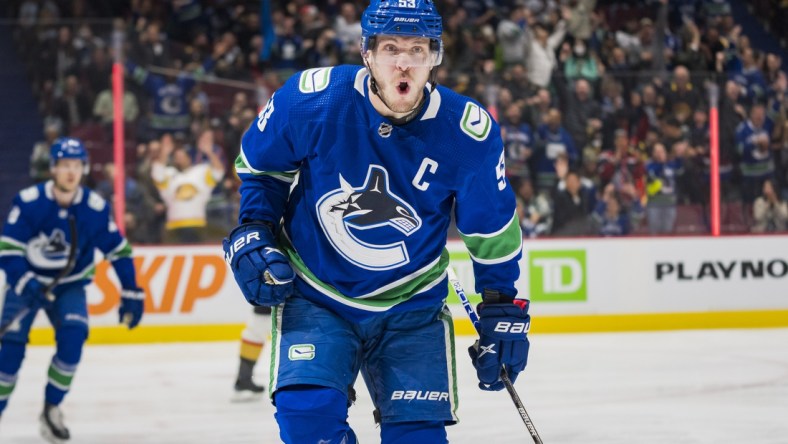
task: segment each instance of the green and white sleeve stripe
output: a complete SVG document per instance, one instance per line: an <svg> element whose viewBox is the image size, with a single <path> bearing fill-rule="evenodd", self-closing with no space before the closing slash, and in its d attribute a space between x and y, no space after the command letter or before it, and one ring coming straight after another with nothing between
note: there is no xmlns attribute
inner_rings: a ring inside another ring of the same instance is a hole
<svg viewBox="0 0 788 444"><path fill-rule="evenodd" d="M467 234L460 232L460 236L468 249L472 260L475 262L486 265L500 264L508 261L517 256L522 247L522 233L516 212L510 221L498 231L489 234L475 233Z"/></svg>
<svg viewBox="0 0 788 444"><path fill-rule="evenodd" d="M24 244L10 237L6 236L2 236L0 239L0 256L25 256L26 248Z"/></svg>
<svg viewBox="0 0 788 444"><path fill-rule="evenodd" d="M130 257L132 256L132 249L130 245L125 238L118 245L118 246L111 251L106 255L105 259L109 261L113 261L118 259Z"/></svg>
<svg viewBox="0 0 788 444"><path fill-rule="evenodd" d="M264 171L258 170L252 167L246 157L242 146L240 153L235 162L235 169L237 174L267 175L287 183L292 183L298 170L284 172L272 171Z"/></svg>

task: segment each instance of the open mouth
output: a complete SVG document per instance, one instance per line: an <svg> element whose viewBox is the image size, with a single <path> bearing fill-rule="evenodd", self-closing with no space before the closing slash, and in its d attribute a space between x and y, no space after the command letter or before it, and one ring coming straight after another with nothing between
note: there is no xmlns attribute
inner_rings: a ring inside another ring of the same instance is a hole
<svg viewBox="0 0 788 444"><path fill-rule="evenodd" d="M409 83L406 81L400 81L397 86L397 90L400 94L404 95L408 93L410 89Z"/></svg>

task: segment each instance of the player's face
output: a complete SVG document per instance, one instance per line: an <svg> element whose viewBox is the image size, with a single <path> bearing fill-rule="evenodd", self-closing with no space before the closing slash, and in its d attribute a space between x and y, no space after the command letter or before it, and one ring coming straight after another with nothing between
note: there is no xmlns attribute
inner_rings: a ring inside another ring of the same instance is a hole
<svg viewBox="0 0 788 444"><path fill-rule="evenodd" d="M77 159L60 159L52 168L52 176L56 187L62 191L68 192L75 191L80 185L84 169L84 166L81 160Z"/></svg>
<svg viewBox="0 0 788 444"><path fill-rule="evenodd" d="M378 36L376 48L369 52L368 61L378 86L379 92L388 107L396 113L409 113L415 108L421 99L423 90L436 59L436 55L430 51L430 42L428 38L392 36Z"/></svg>

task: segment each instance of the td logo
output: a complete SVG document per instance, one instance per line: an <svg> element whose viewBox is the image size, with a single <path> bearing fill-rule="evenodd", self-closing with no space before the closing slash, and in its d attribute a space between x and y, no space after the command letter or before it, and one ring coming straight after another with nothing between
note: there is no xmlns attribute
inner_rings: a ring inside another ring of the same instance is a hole
<svg viewBox="0 0 788 444"><path fill-rule="evenodd" d="M587 300L586 277L586 254L584 250L560 250L556 251L532 251L528 252L529 260L529 287L531 301L583 301Z"/></svg>

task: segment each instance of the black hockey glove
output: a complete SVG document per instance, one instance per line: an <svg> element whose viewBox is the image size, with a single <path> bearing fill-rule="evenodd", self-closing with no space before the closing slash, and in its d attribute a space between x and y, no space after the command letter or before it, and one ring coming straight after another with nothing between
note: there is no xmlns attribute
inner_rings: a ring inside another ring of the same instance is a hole
<svg viewBox="0 0 788 444"><path fill-rule="evenodd" d="M505 387L500 377L501 367L504 365L512 384L526 365L529 348L529 342L527 335L530 325L530 317L528 313L528 301L523 299L514 299L492 290L485 290L482 303L478 305L480 339L468 350L480 381L479 387L484 390L498 391Z"/></svg>
<svg viewBox="0 0 788 444"><path fill-rule="evenodd" d="M126 325L129 329L133 329L138 325L143 315L145 294L143 290L138 288L134 288L132 289L123 289L121 292L121 297L119 311L119 316L120 322Z"/></svg>
<svg viewBox="0 0 788 444"><path fill-rule="evenodd" d="M273 306L279 304L292 294L295 275L288 260L276 246L270 225L256 222L238 225L223 242L225 257L244 296L250 304L260 306Z"/></svg>
<svg viewBox="0 0 788 444"><path fill-rule="evenodd" d="M46 288L39 280L32 276L24 285L20 292L19 296L24 305L32 309L41 307L47 309L53 304L54 298L46 294Z"/></svg>

